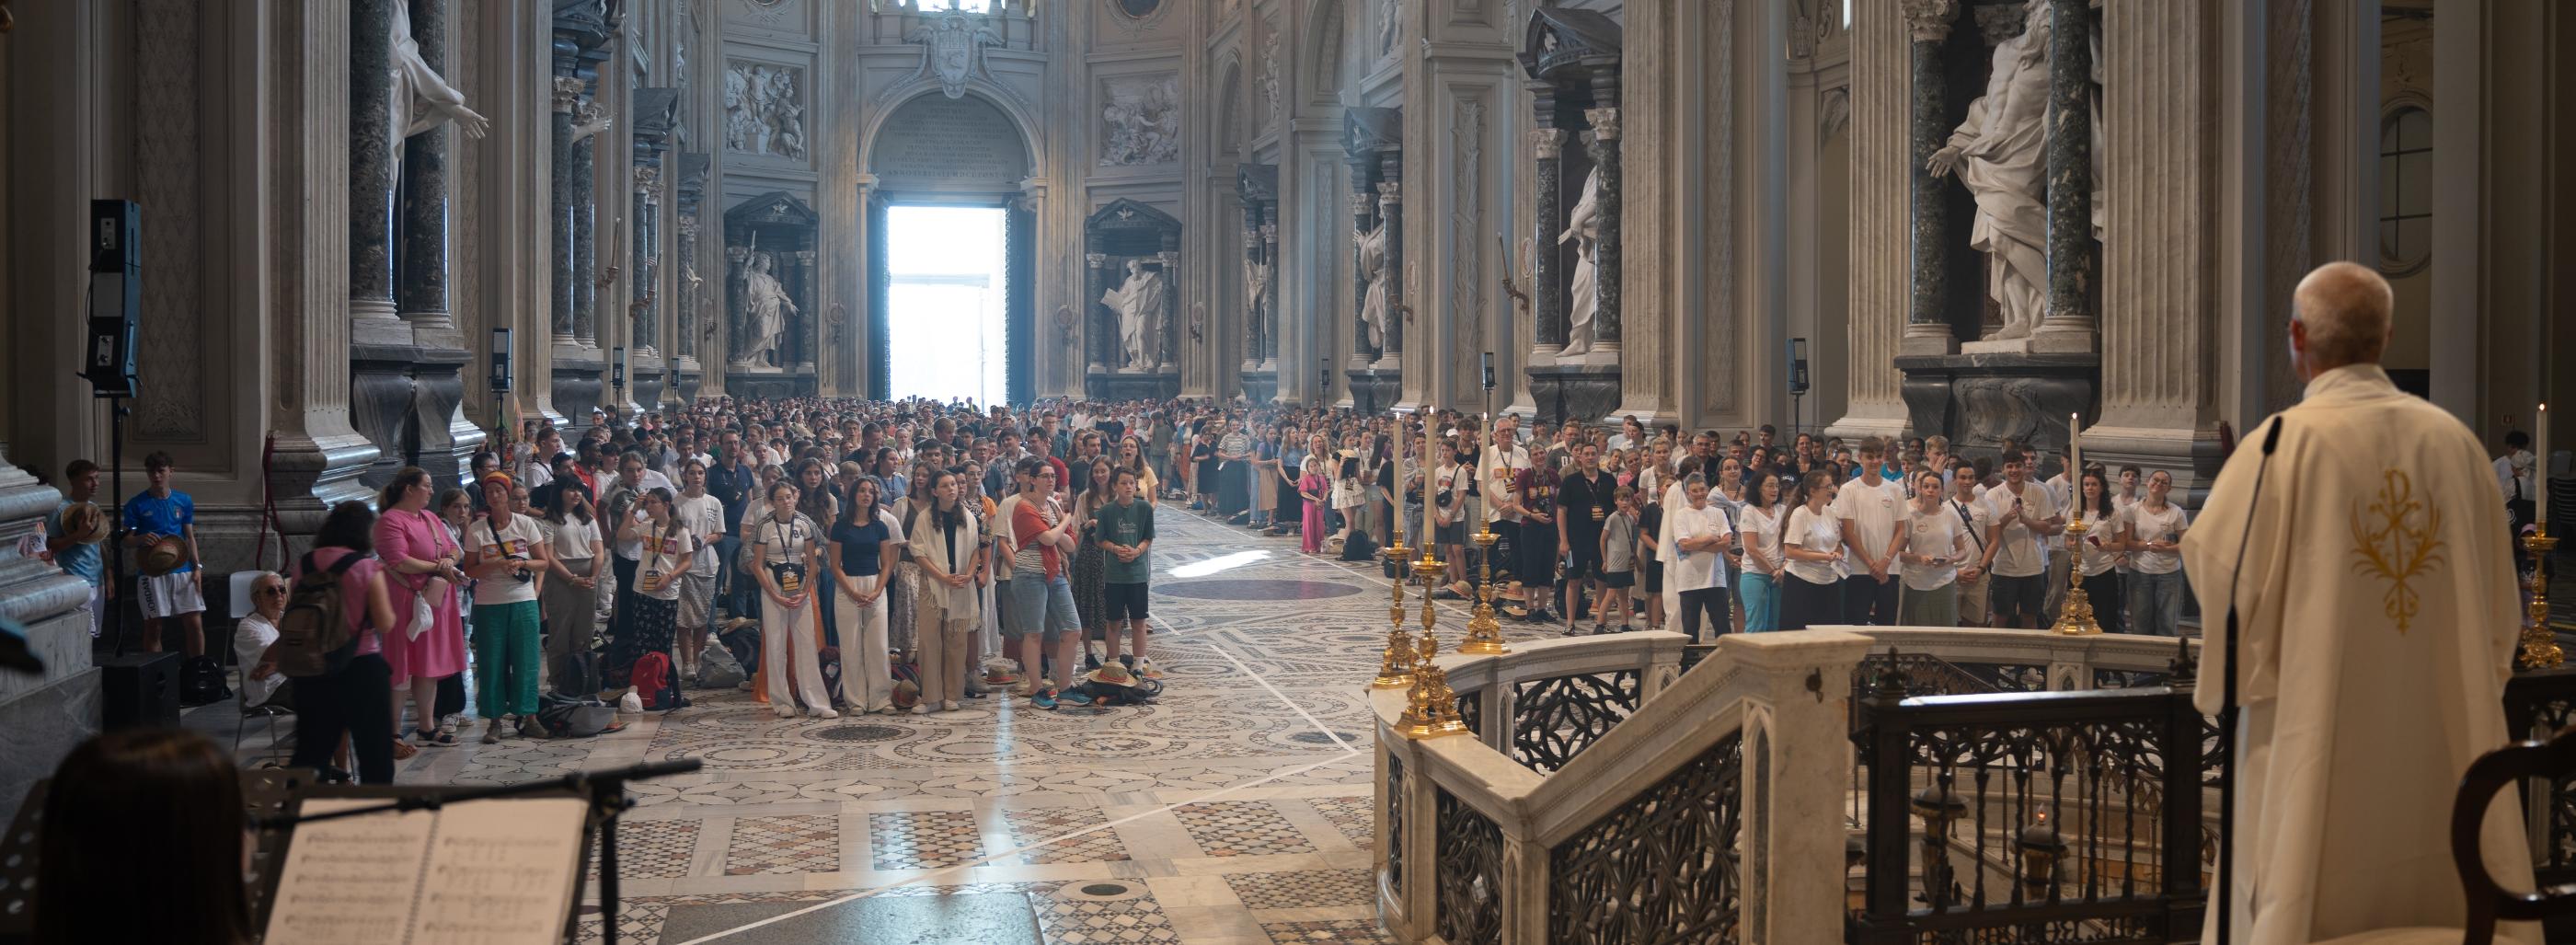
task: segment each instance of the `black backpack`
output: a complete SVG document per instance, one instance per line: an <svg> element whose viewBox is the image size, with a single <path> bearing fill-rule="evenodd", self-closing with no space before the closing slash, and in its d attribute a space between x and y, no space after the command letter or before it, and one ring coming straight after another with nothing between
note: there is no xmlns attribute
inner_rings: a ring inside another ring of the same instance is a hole
<svg viewBox="0 0 2576 945"><path fill-rule="evenodd" d="M182 667L180 691L182 704L190 706L205 705L231 698L232 694L226 682L222 668L213 657L200 655L187 660Z"/></svg>
<svg viewBox="0 0 2576 945"><path fill-rule="evenodd" d="M289 601L277 624L279 635L272 650L280 673L289 678L306 678L326 675L341 670L355 653L358 635L343 616L340 578L363 557L350 552L328 569L315 569L311 554L304 555L302 574L291 583Z"/></svg>

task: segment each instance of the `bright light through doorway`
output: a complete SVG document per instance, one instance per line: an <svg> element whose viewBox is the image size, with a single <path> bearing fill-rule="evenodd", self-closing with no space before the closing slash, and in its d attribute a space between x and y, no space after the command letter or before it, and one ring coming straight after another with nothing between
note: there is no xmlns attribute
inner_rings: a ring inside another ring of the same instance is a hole
<svg viewBox="0 0 2576 945"><path fill-rule="evenodd" d="M896 398L921 397L945 401L962 397L987 405L1007 400L1004 316L1006 296L1005 211L999 208L895 206L887 209L889 283L890 393Z"/></svg>

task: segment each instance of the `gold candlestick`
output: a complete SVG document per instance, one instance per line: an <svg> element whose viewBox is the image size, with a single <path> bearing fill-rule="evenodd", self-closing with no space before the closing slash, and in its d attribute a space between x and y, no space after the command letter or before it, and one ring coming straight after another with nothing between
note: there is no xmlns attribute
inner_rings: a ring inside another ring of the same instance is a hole
<svg viewBox="0 0 2576 945"><path fill-rule="evenodd" d="M1469 537L1478 547L1484 578L1479 589L1479 599L1469 623L1466 637L1459 645L1457 652L1484 655L1498 655L1511 652L1502 637L1493 605L1495 587L1490 556L1500 537L1487 526Z"/></svg>
<svg viewBox="0 0 2576 945"><path fill-rule="evenodd" d="M2522 659L2526 667L2535 669L2556 667L2564 663L2564 655L2549 624L2548 583L2549 556L2559 539L2548 536L2544 522L2531 534L2523 538L2524 547L2534 556L2532 597L2527 609L2531 626L2524 630L2521 641Z"/></svg>
<svg viewBox="0 0 2576 945"><path fill-rule="evenodd" d="M2081 581L2081 557L2082 537L2090 528L2081 518L2075 518L2066 525L2069 553L2076 556L2070 567L2070 584L2063 602L2059 619L2052 628L2053 632L2063 635L2085 635L2102 633Z"/></svg>
<svg viewBox="0 0 2576 945"><path fill-rule="evenodd" d="M1403 688L1413 684L1416 657L1405 627L1405 577L1410 563L1407 557L1410 551L1402 545L1399 536L1398 542L1383 551L1396 573L1390 609L1391 629L1378 674L1371 682L1372 688L1383 689Z"/></svg>
<svg viewBox="0 0 2576 945"><path fill-rule="evenodd" d="M1443 575L1446 564L1435 557L1431 548L1427 545L1423 550L1423 556L1414 563L1415 574L1422 588L1421 632L1415 646L1417 667L1429 665L1431 658L1439 654L1439 642L1435 632L1436 610L1432 598L1432 590L1436 581Z"/></svg>

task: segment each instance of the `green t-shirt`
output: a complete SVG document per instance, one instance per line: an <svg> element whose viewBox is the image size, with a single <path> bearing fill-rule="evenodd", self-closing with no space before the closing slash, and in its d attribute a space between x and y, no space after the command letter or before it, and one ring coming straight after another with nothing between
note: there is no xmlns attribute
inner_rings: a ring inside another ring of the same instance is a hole
<svg viewBox="0 0 2576 945"><path fill-rule="evenodd" d="M1130 546L1140 545L1155 538L1153 507L1140 498L1128 504L1112 502L1094 512L1096 527L1095 540ZM1126 584L1141 584L1149 582L1149 552L1131 561L1121 561L1114 555L1106 555L1103 581L1107 583Z"/></svg>

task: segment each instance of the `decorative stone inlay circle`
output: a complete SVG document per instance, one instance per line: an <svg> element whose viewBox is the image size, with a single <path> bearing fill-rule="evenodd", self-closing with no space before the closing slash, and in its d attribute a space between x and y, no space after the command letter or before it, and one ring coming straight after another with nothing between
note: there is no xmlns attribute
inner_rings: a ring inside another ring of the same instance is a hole
<svg viewBox="0 0 2576 945"><path fill-rule="evenodd" d="M1214 579L1167 583L1156 586L1154 591L1169 596L1200 599L1246 601L1291 601L1336 598L1361 593L1361 588L1336 582L1278 579Z"/></svg>
<svg viewBox="0 0 2576 945"><path fill-rule="evenodd" d="M822 740L840 742L879 742L895 740L910 735L909 731L891 726L870 724L832 726L806 733L808 737Z"/></svg>
<svg viewBox="0 0 2576 945"><path fill-rule="evenodd" d="M1095 896L1110 896L1121 895L1128 892L1129 887L1123 884L1111 883L1097 883L1084 886L1080 890L1083 894Z"/></svg>

